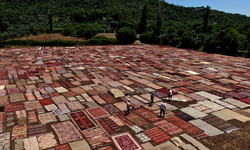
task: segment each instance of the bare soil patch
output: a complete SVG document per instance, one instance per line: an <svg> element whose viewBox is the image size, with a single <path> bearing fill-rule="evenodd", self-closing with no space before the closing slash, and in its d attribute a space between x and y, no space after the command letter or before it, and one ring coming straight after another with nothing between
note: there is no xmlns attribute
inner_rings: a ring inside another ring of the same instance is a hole
<svg viewBox="0 0 250 150"><path fill-rule="evenodd" d="M18 39L21 40L29 40L44 41L57 40L59 39L64 40L79 41L87 41L82 38L78 38L69 36L64 36L61 34L40 34L37 36L25 37Z"/></svg>

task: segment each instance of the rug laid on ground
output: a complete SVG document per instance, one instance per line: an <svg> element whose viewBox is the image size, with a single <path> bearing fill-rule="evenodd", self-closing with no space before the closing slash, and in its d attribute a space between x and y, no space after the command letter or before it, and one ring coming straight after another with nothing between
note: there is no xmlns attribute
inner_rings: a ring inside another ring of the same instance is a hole
<svg viewBox="0 0 250 150"><path fill-rule="evenodd" d="M39 150L39 145L36 137L29 137L31 138L27 138L23 140L24 145L24 149L27 150Z"/></svg>
<svg viewBox="0 0 250 150"><path fill-rule="evenodd" d="M72 150L91 150L91 149L89 145L86 140L83 139L83 140L75 142L73 142L69 143L70 146Z"/></svg>
<svg viewBox="0 0 250 150"><path fill-rule="evenodd" d="M119 112L120 110L117 108L112 104L109 104L102 107L111 114Z"/></svg>
<svg viewBox="0 0 250 150"><path fill-rule="evenodd" d="M84 111L78 111L80 112L71 113L70 116L73 121L78 128L78 129L82 131L83 130L93 128L97 126L95 124Z"/></svg>
<svg viewBox="0 0 250 150"><path fill-rule="evenodd" d="M70 148L68 144L61 144L63 145L59 145L55 147L55 150L70 150Z"/></svg>
<svg viewBox="0 0 250 150"><path fill-rule="evenodd" d="M129 127L134 125L134 124L126 119L121 115L117 113L113 115L116 116L118 118L124 123L128 126L129 126Z"/></svg>
<svg viewBox="0 0 250 150"><path fill-rule="evenodd" d="M61 123L51 125L58 137L60 144L68 143L68 142L80 140L83 138L82 136L72 123L70 121L66 121Z"/></svg>
<svg viewBox="0 0 250 150"><path fill-rule="evenodd" d="M72 102L68 102L66 103L71 111L81 110L85 108L79 101L74 101Z"/></svg>
<svg viewBox="0 0 250 150"><path fill-rule="evenodd" d="M178 134L183 132L183 130L169 122L165 120L160 120L162 121L156 122L153 124L155 125L162 129L163 131L168 133L169 135L173 135Z"/></svg>
<svg viewBox="0 0 250 150"><path fill-rule="evenodd" d="M8 132L6 133L0 134L0 146L1 150L9 150L10 148L10 132Z"/></svg>
<svg viewBox="0 0 250 150"><path fill-rule="evenodd" d="M113 142L118 150L143 150L142 146L139 144L129 132L125 132L125 133L118 134L111 136L111 138Z"/></svg>
<svg viewBox="0 0 250 150"><path fill-rule="evenodd" d="M142 141L143 143L151 140L146 134L142 132L143 133L140 133L135 135L139 140L140 138L141 143Z"/></svg>
<svg viewBox="0 0 250 150"><path fill-rule="evenodd" d="M142 126L148 124L150 123L148 122L143 118L139 116L134 113L130 113L129 115L125 116L125 118L133 122L139 126Z"/></svg>
<svg viewBox="0 0 250 150"><path fill-rule="evenodd" d="M112 135L115 133L104 121L103 119L99 119L97 120L96 120L101 128L102 128L107 134Z"/></svg>
<svg viewBox="0 0 250 150"><path fill-rule="evenodd" d="M104 117L103 119L106 124L110 126L112 130L116 131L120 130L120 127L111 119L107 117Z"/></svg>
<svg viewBox="0 0 250 150"><path fill-rule="evenodd" d="M92 147L96 148L94 147L107 143L111 143L111 141L105 132L100 128L94 128L96 129L92 129L83 131L82 132L89 143Z"/></svg>
<svg viewBox="0 0 250 150"><path fill-rule="evenodd" d="M27 137L27 125L25 124L23 125L14 126L12 131L11 140L23 138Z"/></svg>
<svg viewBox="0 0 250 150"><path fill-rule="evenodd" d="M111 94L108 93L104 94L98 95L108 103L110 104L113 103L117 102L117 101Z"/></svg>
<svg viewBox="0 0 250 150"><path fill-rule="evenodd" d="M48 133L41 135L38 137L37 138L39 145L40 149L45 149L53 147L57 145L57 140L56 142L55 137L53 133L51 132L52 133Z"/></svg>
<svg viewBox="0 0 250 150"><path fill-rule="evenodd" d="M142 108L139 108L132 110L133 112L139 115L152 123L156 122L160 120L162 120L164 119L159 117L154 113L152 112L147 109L140 107Z"/></svg>
<svg viewBox="0 0 250 150"><path fill-rule="evenodd" d="M46 124L39 124L37 125L29 125L28 128L29 133L29 137L34 136L40 135L41 134L45 134L46 132Z"/></svg>
<svg viewBox="0 0 250 150"><path fill-rule="evenodd" d="M17 103L6 104L4 108L5 113L6 112L10 112L13 111L22 110L23 109L23 105L22 102L15 102Z"/></svg>
<svg viewBox="0 0 250 150"><path fill-rule="evenodd" d="M90 116L94 119L97 119L102 117L109 116L109 114L106 110L99 106L99 107L90 108L86 109L86 110Z"/></svg>
<svg viewBox="0 0 250 150"><path fill-rule="evenodd" d="M54 112L49 112L51 113L46 113L38 115L38 117L41 123L45 124L50 122L54 122L57 121L57 120L54 114L52 113Z"/></svg>
<svg viewBox="0 0 250 150"><path fill-rule="evenodd" d="M24 105L26 109L26 111L39 109L42 108L43 108L39 101L37 100L32 101L24 102Z"/></svg>
<svg viewBox="0 0 250 150"><path fill-rule="evenodd" d="M171 137L169 136L161 130L159 128L155 127L156 128L152 128L144 131L150 138L158 144L160 144L167 141L171 139Z"/></svg>

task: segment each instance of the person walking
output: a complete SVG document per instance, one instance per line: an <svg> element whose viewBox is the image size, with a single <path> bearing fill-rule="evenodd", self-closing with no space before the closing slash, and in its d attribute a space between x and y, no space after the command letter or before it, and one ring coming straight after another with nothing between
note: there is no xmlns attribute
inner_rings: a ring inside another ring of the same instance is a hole
<svg viewBox="0 0 250 150"><path fill-rule="evenodd" d="M154 100L154 93L155 95L154 91L151 95L151 99L150 97L151 101L151 104L153 104Z"/></svg>
<svg viewBox="0 0 250 150"><path fill-rule="evenodd" d="M160 106L160 116L162 117L166 117L165 116L166 105L163 101ZM162 115L163 112L163 116Z"/></svg>
<svg viewBox="0 0 250 150"><path fill-rule="evenodd" d="M132 100L128 99L127 104L127 109L126 114L130 114L130 109L131 105L130 101Z"/></svg>
<svg viewBox="0 0 250 150"><path fill-rule="evenodd" d="M171 99L172 101L172 89L170 89L169 92L169 97L168 95L169 101Z"/></svg>

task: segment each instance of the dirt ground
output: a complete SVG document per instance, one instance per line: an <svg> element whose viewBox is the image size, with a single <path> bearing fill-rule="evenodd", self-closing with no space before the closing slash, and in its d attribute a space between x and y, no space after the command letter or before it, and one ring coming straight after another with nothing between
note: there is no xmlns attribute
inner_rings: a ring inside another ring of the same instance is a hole
<svg viewBox="0 0 250 150"><path fill-rule="evenodd" d="M17 40L29 40L44 41L55 40L59 39L64 40L81 41L86 41L82 38L78 38L69 36L64 36L61 34L40 34L37 36L24 37Z"/></svg>

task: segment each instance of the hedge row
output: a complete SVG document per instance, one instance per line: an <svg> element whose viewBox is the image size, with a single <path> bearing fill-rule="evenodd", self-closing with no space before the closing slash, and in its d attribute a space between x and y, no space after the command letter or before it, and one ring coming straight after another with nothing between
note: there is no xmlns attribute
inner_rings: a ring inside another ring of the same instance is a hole
<svg viewBox="0 0 250 150"><path fill-rule="evenodd" d="M7 46L67 46L84 45L114 45L119 44L119 41L117 39L105 37L103 36L96 36L98 37L94 37L87 41L83 41L79 42L80 41L61 40L42 41L28 40L16 40L0 41L0 48Z"/></svg>

